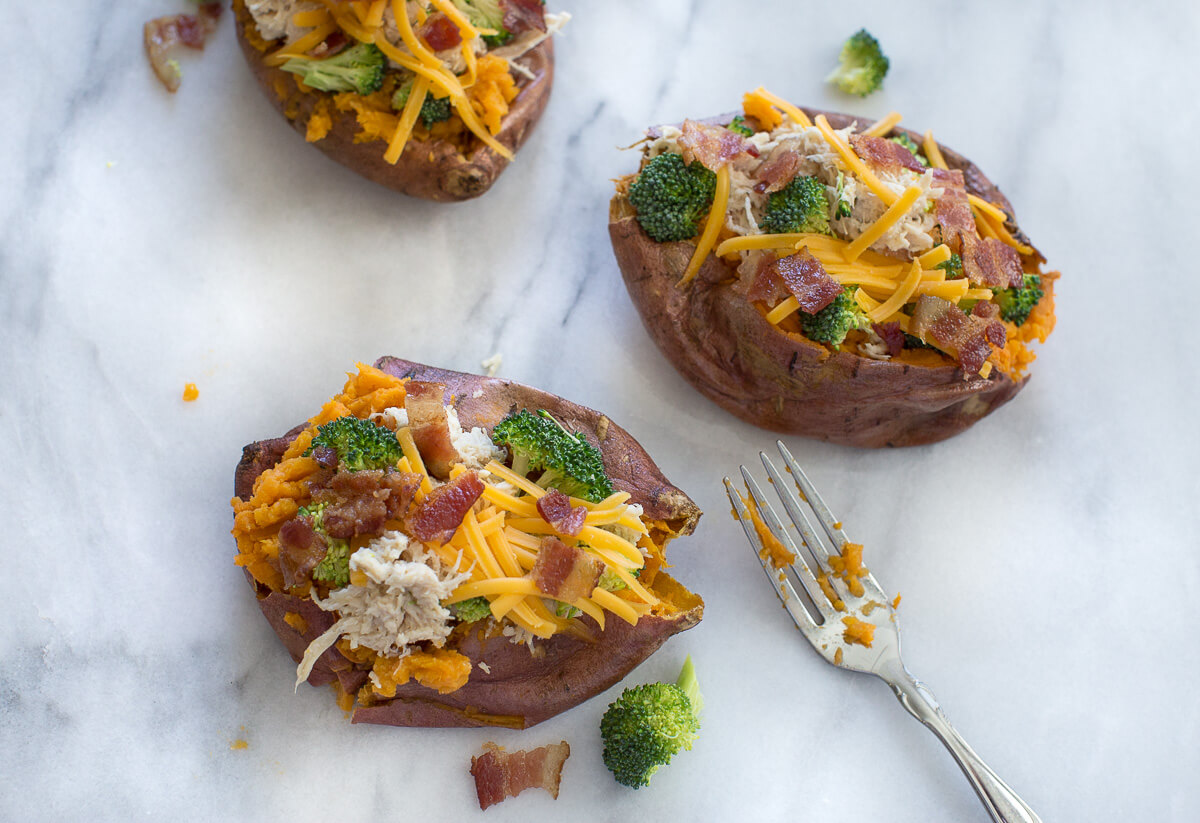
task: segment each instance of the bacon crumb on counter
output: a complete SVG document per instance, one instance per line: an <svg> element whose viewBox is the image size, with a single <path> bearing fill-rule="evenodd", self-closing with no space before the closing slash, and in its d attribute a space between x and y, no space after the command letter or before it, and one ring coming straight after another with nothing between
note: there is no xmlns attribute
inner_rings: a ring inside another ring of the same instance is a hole
<svg viewBox="0 0 1200 823"><path fill-rule="evenodd" d="M516 796L527 788L536 787L544 789L554 798L558 797L563 765L570 754L569 744L565 741L553 744L528 751L520 750L509 753L491 741L484 744L484 754L472 758L470 772L474 778L480 809L485 810L509 797Z"/></svg>
<svg viewBox="0 0 1200 823"><path fill-rule="evenodd" d="M181 75L177 63L169 57L170 50L179 45L202 51L209 35L215 30L223 5L219 2L204 2L199 4L197 14L178 14L156 18L145 23L143 30L144 47L151 66L158 78L169 92L174 93L180 85Z"/></svg>
<svg viewBox="0 0 1200 823"><path fill-rule="evenodd" d="M602 567L578 546L569 546L551 535L542 539L536 561L529 574L541 592L559 601L568 603L590 596L600 579Z"/></svg>
<svg viewBox="0 0 1200 823"><path fill-rule="evenodd" d="M537 500L536 507L542 518L559 532L571 536L577 536L581 531L587 517L587 509L581 506L572 506L569 497L558 489L550 489L547 493Z"/></svg>

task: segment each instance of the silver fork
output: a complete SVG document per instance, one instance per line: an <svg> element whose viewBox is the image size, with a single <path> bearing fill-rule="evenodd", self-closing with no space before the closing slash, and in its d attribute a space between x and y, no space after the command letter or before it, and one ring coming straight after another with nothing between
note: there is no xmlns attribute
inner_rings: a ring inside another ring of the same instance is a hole
<svg viewBox="0 0 1200 823"><path fill-rule="evenodd" d="M862 595L852 594L845 580L835 578L830 562L831 549L814 531L791 484L787 482L763 451L759 454L777 494L820 573L824 574L846 610L840 612L823 592L813 572L745 465L739 468L758 512L767 529L797 558L789 568L807 593L808 605L800 598L787 573L788 566L776 568L764 548L764 543L743 500L728 477L723 480L733 508L776 591L798 628L826 661L845 669L873 674L887 682L903 707L937 736L954 757L993 820L1003 823L1042 823L1038 816L971 748L949 722L930 690L908 672L901 659L899 629L892 603L871 573L861 577ZM787 468L832 545L832 554L840 554L847 541L845 533L784 444L776 442ZM875 626L870 647L845 640L843 617L852 617Z"/></svg>

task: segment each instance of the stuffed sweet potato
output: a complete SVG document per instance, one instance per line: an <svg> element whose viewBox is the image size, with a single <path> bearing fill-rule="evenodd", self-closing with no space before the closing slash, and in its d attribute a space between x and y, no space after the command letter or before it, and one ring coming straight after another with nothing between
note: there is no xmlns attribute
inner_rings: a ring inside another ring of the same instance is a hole
<svg viewBox="0 0 1200 823"><path fill-rule="evenodd" d="M317 415L282 437L248 445L235 472L236 563L244 568L264 615L299 665L297 683L332 684L354 721L407 726L530 726L575 705L615 683L672 635L699 622L704 603L662 571L663 549L672 538L692 532L701 513L685 494L670 484L629 434L595 411L509 381L440 370L393 358L383 358L373 367L363 365Z"/></svg>
<svg viewBox="0 0 1200 823"><path fill-rule="evenodd" d="M546 13L540 0L376 0L361 3L342 0L234 0L237 34L244 55L267 97L304 138L336 161L378 183L405 194L438 201L460 201L479 196L489 189L523 144L546 107L553 80L553 47L550 36L568 20L570 15Z"/></svg>
<svg viewBox="0 0 1200 823"><path fill-rule="evenodd" d="M798 108L760 89L744 98L744 113L652 129L644 142L640 172L619 180L610 208L610 238L628 289L650 335L679 372L710 399L746 421L773 430L863 447L900 446L935 442L963 430L1015 395L1026 382L1032 340L1044 341L1054 326L1053 284L1058 273L1041 271L1043 259L1016 225L1008 200L971 162L931 138L897 128L898 114L862 129L853 117Z"/></svg>

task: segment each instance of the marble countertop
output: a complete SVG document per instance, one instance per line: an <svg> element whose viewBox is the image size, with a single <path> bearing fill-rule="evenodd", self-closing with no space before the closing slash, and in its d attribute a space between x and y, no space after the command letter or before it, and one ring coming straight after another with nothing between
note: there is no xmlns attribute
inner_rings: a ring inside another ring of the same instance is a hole
<svg viewBox="0 0 1200 823"><path fill-rule="evenodd" d="M1193 309L1197 107L1184 82L1199 72L1200 11L1181 3L858 3L817 13L803 4L555 0L576 16L559 41L557 86L546 115L515 164L484 199L450 207L411 200L365 182L306 146L267 104L238 55L228 14L203 56L183 55L184 86L170 97L151 75L140 46L142 21L184 8L182 0L76 3L5 4L0 21L21 45L0 55L11 118L0 146L0 419L11 445L0 488L11 509L0 595L7 606L0 650L0 820L467 820L479 815L467 766L485 740L526 748L565 738L573 745L558 801L532 791L486 812L488 820L593 819L976 821L987 818L949 756L877 680L834 670L811 653L781 610L728 511L720 480L775 439L721 412L676 375L646 336L621 283L605 229L610 180L634 166L626 146L648 125L729 110L760 83L796 101L873 118L894 109L977 161L1008 195L1029 235L1060 270L1058 325L1021 396L969 431L937 446L870 452L787 438L886 586L900 595L907 665L933 688L962 734L1047 821L1200 820L1200 708L1194 608L1200 593L1200 448ZM279 433L314 412L356 362L390 354L470 372L501 351L501 374L600 408L640 438L668 475L708 512L695 536L672 547L676 575L707 599L706 619L635 670L623 685L671 677L690 652L708 702L699 743L637 793L614 783L601 763L597 721L620 686L528 732L352 727L324 689L292 690L294 666L259 613L233 560L229 498L242 444ZM865 100L842 98L823 83L843 39L866 24L893 60L885 91ZM198 384L197 402L180 400L185 382Z"/></svg>

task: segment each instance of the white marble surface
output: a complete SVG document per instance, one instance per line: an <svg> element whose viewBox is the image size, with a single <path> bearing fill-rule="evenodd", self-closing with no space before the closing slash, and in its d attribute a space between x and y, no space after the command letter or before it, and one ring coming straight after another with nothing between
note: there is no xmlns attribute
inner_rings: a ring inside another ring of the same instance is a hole
<svg viewBox="0 0 1200 823"><path fill-rule="evenodd" d="M604 228L610 179L631 169L635 157L616 151L649 124L728 110L759 83L797 101L875 116L894 108L975 159L1009 195L1027 232L1061 271L1058 329L1036 363L1033 382L1013 403L950 443L874 453L788 439L888 587L901 593L906 656L971 743L1049 821L1200 820L1200 712L1195 617L1200 588L1194 306L1198 118L1194 97L1200 13L1184 2L829 4L555 0L576 18L559 43L558 85L546 116L516 164L485 199L459 206L427 205L370 185L305 146L266 104L237 53L228 16L204 57L184 56L184 87L172 98L153 79L139 47L142 20L184 7L181 0L81 3L4 3L0 19L14 44L0 52L9 119L0 147L0 418L9 446L0 491L9 511L0 588L0 820L464 820L478 815L467 765L485 739L522 748L564 738L573 746L558 802L533 791L489 811L486 819L975 821L986 816L936 739L904 713L881 682L832 670L799 641L729 516L719 480L773 440L705 402L663 361L644 332L622 287ZM292 692L292 663L260 616L233 560L228 501L242 444L287 430L338 388L352 363L390 353L468 371L499 350L505 375L604 409L636 435L708 513L695 537L673 547L678 576L707 598L706 620L633 672L626 684L671 676L687 653L694 655L708 702L699 744L637 793L614 784L601 764L597 720L618 688L528 732L351 727L323 689ZM894 61L885 92L862 102L838 97L822 83L843 38L865 23ZM201 390L197 403L179 400L187 381Z"/></svg>

